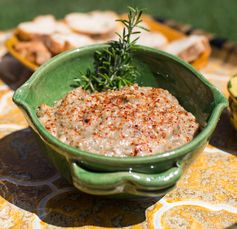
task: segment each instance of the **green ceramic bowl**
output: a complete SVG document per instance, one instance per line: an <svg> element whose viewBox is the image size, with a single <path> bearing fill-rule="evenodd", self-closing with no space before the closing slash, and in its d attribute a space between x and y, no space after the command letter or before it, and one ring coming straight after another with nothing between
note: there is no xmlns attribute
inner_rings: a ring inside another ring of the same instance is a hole
<svg viewBox="0 0 237 229"><path fill-rule="evenodd" d="M93 53L108 46L106 45L94 45L66 52L57 56L39 68L26 83L17 90L14 95L13 100L22 110L30 125L42 140L44 144L46 153L60 172L64 176L79 189L85 192L93 194L104 195L127 193L129 194L146 196L163 194L166 189L174 184L180 178L182 171L182 160L187 155L204 149L217 123L222 110L227 106L227 101L223 95L196 71L188 64L178 58L166 53L148 47L138 46L134 49L134 63L142 74L137 80L138 85L160 87L169 90L179 101L184 108L193 113L203 128L198 135L189 143L172 151L161 153L151 156L128 158L109 157L101 155L94 154L77 149L63 143L51 135L42 125L36 115L36 110L40 104L45 103L51 106L57 100L61 98L70 90L74 78L77 77L89 67L92 67L93 59Z"/></svg>

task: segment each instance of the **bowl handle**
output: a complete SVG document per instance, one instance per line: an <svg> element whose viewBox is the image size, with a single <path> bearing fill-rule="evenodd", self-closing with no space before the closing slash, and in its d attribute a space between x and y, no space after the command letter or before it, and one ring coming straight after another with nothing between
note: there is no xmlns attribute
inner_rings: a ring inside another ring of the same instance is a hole
<svg viewBox="0 0 237 229"><path fill-rule="evenodd" d="M175 184L180 177L182 173L182 163L177 162L175 166L166 171L156 174L148 174L129 171L113 172L99 172L89 171L79 166L76 161L71 161L71 170L73 182L74 186L83 191L94 194L98 194L98 195L107 193L112 194L121 193L125 192L129 193L129 189L133 189L132 194L136 190L151 190L151 191L164 189L171 186Z"/></svg>

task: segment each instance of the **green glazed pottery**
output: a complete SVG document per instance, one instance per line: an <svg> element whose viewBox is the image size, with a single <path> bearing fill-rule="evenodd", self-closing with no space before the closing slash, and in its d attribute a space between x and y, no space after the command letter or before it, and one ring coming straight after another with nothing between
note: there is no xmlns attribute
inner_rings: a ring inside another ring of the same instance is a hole
<svg viewBox="0 0 237 229"><path fill-rule="evenodd" d="M231 115L231 117L230 118L232 123L236 130L237 130L237 75L235 75L229 80L228 85L228 90L230 95L229 98L229 104Z"/></svg>
<svg viewBox="0 0 237 229"><path fill-rule="evenodd" d="M37 117L36 113L37 107L43 103L52 105L73 88L71 86L75 77L79 77L88 67L92 67L93 63L93 55L96 50L100 50L108 46L106 45L92 45L63 53L53 58L37 70L28 81L15 92L13 99L23 112L30 125L42 140L45 147L45 151L55 166L61 173L65 177L79 189L87 193L99 195L126 194L145 196L159 195L163 195L168 188L175 184L182 174L182 162L184 157L189 154L203 150L215 128L222 110L227 106L227 101L224 96L203 77L188 64L178 58L164 52L154 49L142 46L138 46L133 49L134 64L141 73L137 81L139 85L156 87L160 87L166 89L174 95L185 109L193 113L202 127L197 136L189 143L169 152L165 152L150 156L127 158L111 157L85 152L65 144L54 137L44 128Z"/></svg>

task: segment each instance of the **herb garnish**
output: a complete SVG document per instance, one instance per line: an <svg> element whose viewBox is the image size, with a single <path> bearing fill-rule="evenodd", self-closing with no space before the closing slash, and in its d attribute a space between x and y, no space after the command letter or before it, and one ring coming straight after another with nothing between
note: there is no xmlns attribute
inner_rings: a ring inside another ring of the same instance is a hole
<svg viewBox="0 0 237 229"><path fill-rule="evenodd" d="M116 20L121 22L124 26L122 34L115 33L119 36L118 42L114 40L109 43L109 47L104 49L101 51L96 51L94 55L94 70L87 69L86 73L79 78L74 80L77 86L81 86L84 90L88 90L92 92L98 91L99 92L109 90L115 90L133 84L135 80L139 73L136 68L132 63L131 53L134 46L139 37L132 39L132 35L141 33L133 30L137 27L146 30L144 27L140 26L141 21L142 10L135 9L129 6L128 19L122 19Z"/></svg>

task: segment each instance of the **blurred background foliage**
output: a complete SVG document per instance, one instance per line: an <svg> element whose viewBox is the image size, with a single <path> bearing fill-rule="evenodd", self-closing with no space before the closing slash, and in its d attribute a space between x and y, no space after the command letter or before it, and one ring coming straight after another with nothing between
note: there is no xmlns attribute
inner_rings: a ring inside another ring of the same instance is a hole
<svg viewBox="0 0 237 229"><path fill-rule="evenodd" d="M114 10L118 12L127 12L127 5L140 7L146 9L146 13L156 16L175 20L182 23L187 23L192 25L196 28L201 28L218 35L218 36L228 38L237 41L237 0L226 0L228 1L220 0L0 0L0 30L12 28L16 26L20 22L30 20L35 16L41 14L47 14L52 13L58 18L62 18L67 13L75 11L79 11L84 12L98 9L99 10Z"/></svg>

